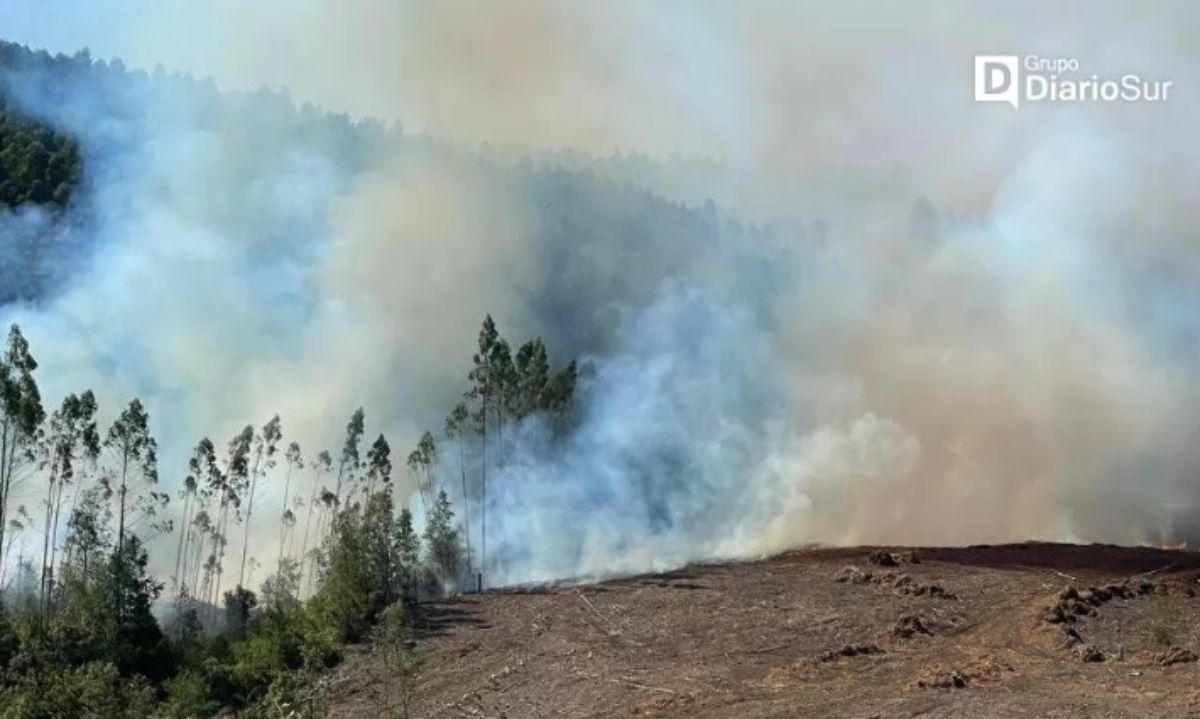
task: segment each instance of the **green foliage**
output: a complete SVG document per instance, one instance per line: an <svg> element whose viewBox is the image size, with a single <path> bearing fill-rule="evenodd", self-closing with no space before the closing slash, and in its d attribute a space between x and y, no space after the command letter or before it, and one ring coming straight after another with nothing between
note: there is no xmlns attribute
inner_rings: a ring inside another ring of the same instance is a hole
<svg viewBox="0 0 1200 719"><path fill-rule="evenodd" d="M239 585L232 591L225 592L223 597L225 612L225 626L227 634L231 637L239 639L245 637L247 628L251 617L251 613L259 603L255 594Z"/></svg>
<svg viewBox="0 0 1200 719"><path fill-rule="evenodd" d="M372 613L380 603L378 578L374 574L370 559L370 551L359 512L346 511L337 515L327 549L327 567L323 586L314 601L321 615L334 630L339 641L356 641L363 638L374 617Z"/></svg>
<svg viewBox="0 0 1200 719"><path fill-rule="evenodd" d="M242 562L245 567L255 487L268 476L283 438L278 416L256 433L249 425L228 443L223 462L209 439L198 442L184 481L173 584L175 615L168 640L150 610L164 588L149 572L144 521L166 504L166 495L147 489L157 481L157 452L146 409L135 398L105 435L106 461L101 464L96 399L90 391L67 395L58 411L45 418L32 372L37 366L16 326L0 364L0 469L0 490L6 491L15 466L45 477L42 568L22 559L5 598L11 615L0 605L0 717L103 716L206 717L229 710L248 717L323 717L328 702L320 674L339 660L341 643L364 640L378 623L383 715L408 717L421 663L405 608L414 608L419 597L447 590L463 578L463 535L443 474L447 469L434 433L424 431L408 459L424 502L424 527L416 527L411 510L393 500L391 444L380 434L360 456L366 421L360 408L351 415L337 468L337 491L323 485L333 473L333 460L322 451L313 463L312 507L320 504L313 566L312 595L304 601L301 583L309 536L295 558L283 542L295 517L285 498L280 527L281 549L275 573L262 584L261 599L239 583L227 592L221 582L229 524L244 521ZM513 355L489 316L481 333L471 393L475 406L459 403L447 418L445 436L456 441L463 500L468 500L467 445L492 427L496 437L491 463L503 463L505 425L538 415L568 417L577 377L574 362L553 374L541 339L527 341ZM288 473L303 466L298 443L286 449ZM170 521L149 524L151 531L173 531ZM66 540L57 532L65 515ZM223 620L214 600L223 597ZM32 522L21 507L18 518Z"/></svg>
<svg viewBox="0 0 1200 719"><path fill-rule="evenodd" d="M407 602L416 601L420 567L420 539L414 528L411 510L403 507L395 521L392 533L393 583L397 596Z"/></svg>
<svg viewBox="0 0 1200 719"><path fill-rule="evenodd" d="M78 146L72 139L19 112L0 93L0 206L14 208L29 203L56 208L60 208L68 203L82 174L82 161Z"/></svg>
<svg viewBox="0 0 1200 719"><path fill-rule="evenodd" d="M453 522L454 514L446 490L440 490L426 526L425 539L431 565L438 574L443 585L456 579L462 551L458 532Z"/></svg>
<svg viewBox="0 0 1200 719"><path fill-rule="evenodd" d="M77 717L81 719L143 719L154 715L155 699L153 690L144 679L123 676L112 663L90 662L74 668L43 667L21 674L14 682L0 688L0 719L60 719L64 717Z"/></svg>

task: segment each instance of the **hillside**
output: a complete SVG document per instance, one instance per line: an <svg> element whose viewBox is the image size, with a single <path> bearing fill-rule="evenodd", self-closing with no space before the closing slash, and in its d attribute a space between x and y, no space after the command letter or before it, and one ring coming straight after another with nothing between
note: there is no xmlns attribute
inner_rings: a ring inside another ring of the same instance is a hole
<svg viewBox="0 0 1200 719"><path fill-rule="evenodd" d="M1008 546L918 550L914 565L907 550L897 550L898 567L872 565L868 548L796 551L758 563L706 566L588 586L491 593L422 606L420 646L426 657L414 717L601 717L624 716L711 717L1186 717L1200 711L1193 652L1200 651L1199 554L1143 548L1028 544ZM338 670L331 683L336 717L372 716L381 682L378 660L361 648Z"/></svg>

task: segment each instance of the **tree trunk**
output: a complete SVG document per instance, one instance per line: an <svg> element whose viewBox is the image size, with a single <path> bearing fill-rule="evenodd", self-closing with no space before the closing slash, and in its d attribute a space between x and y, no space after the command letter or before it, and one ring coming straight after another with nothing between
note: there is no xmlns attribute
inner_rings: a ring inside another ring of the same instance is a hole
<svg viewBox="0 0 1200 719"><path fill-rule="evenodd" d="M129 454L128 446L122 448L122 457L121 480L119 494L119 517L118 540L118 556L123 557L123 553L125 530L125 520L127 485L127 477Z"/></svg>

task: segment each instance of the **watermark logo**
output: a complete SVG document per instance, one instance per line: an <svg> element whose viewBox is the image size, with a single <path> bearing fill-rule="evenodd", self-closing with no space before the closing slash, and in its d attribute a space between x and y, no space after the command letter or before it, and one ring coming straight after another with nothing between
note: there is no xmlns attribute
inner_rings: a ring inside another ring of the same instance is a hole
<svg viewBox="0 0 1200 719"><path fill-rule="evenodd" d="M1007 102L1015 109L1019 108L1019 60L1018 56L981 55L975 57L975 78L974 89L976 102Z"/></svg>
<svg viewBox="0 0 1200 719"><path fill-rule="evenodd" d="M1005 55L977 55L974 59L974 97L976 102L1003 102L1018 110L1022 103L1039 102L1068 103L1130 103L1137 102L1160 103L1170 99L1173 81L1168 79L1149 78L1133 73L1111 76L1082 73L1080 63L1077 58Z"/></svg>

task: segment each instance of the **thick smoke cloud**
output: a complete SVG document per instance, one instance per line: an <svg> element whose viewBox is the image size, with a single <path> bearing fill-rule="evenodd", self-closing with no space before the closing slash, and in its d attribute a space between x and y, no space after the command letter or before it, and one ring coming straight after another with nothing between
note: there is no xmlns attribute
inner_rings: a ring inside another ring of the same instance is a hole
<svg viewBox="0 0 1200 719"><path fill-rule="evenodd" d="M1016 4L980 15L935 4L762 5L504 3L248 4L233 17L211 4L168 2L137 11L118 2L41 4L0 3L0 26L19 40L213 75L223 90L287 84L293 96L458 139L598 153L644 148L662 161L558 156L578 174L528 168L509 145L478 155L425 140L374 137L354 147L329 134L297 132L273 95L241 95L235 112L204 93L80 85L66 104L31 77L17 84L27 107L84 135L92 186L79 228L89 251L64 288L37 304L4 308L32 336L49 396L92 385L109 406L141 394L166 440L164 460L180 468L190 442L282 414L287 432L311 449L332 445L348 411L364 403L372 426L405 447L460 395L479 318L491 311L515 339L542 332L558 358L577 353L591 365L577 430L559 446L535 420L507 439L506 468L492 481L496 581L512 582L638 571L712 557L752 556L807 542L957 542L1044 538L1154 542L1198 533L1197 393L1199 257L1189 212L1198 167L1186 120L1196 112L1195 12L1188 6ZM1180 94L1166 105L1007 108L970 102L970 56L994 52L1070 55L1101 70L1172 77ZM646 185L687 207L635 199L608 181ZM637 201L643 214L673 218L628 231ZM719 158L699 165L664 159L676 152ZM111 129L113 112L137 121ZM731 223L772 222L770 232Z"/></svg>

